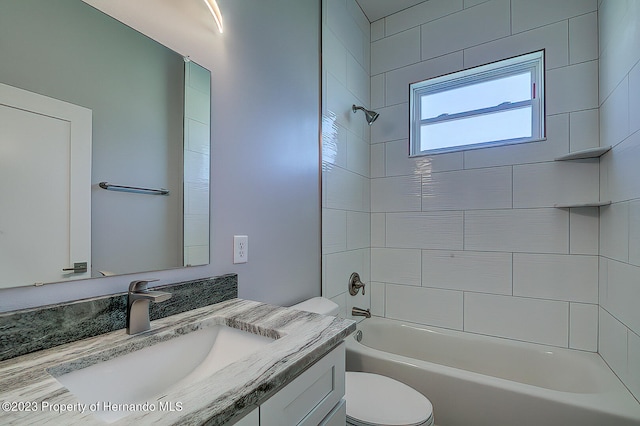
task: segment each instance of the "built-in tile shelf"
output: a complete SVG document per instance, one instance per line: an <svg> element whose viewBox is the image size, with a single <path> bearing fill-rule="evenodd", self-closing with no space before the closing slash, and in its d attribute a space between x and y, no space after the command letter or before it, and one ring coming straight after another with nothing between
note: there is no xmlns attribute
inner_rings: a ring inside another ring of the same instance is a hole
<svg viewBox="0 0 640 426"><path fill-rule="evenodd" d="M606 146L604 147L598 147L572 152L554 159L556 161L566 161L584 159L599 158L607 152L612 149L612 146ZM612 201L595 201L597 202L582 203L554 204L554 208L570 208L593 207L600 207L610 205Z"/></svg>
<svg viewBox="0 0 640 426"><path fill-rule="evenodd" d="M557 157L553 160L557 161L565 161L582 159L597 158L601 156L607 152L612 149L612 146L607 146L603 147L599 147L593 148L577 151L571 152L565 155Z"/></svg>
<svg viewBox="0 0 640 426"><path fill-rule="evenodd" d="M598 202L586 203L564 204L554 204L553 208L571 208L592 207L598 207L607 206L613 203L610 201L600 201Z"/></svg>

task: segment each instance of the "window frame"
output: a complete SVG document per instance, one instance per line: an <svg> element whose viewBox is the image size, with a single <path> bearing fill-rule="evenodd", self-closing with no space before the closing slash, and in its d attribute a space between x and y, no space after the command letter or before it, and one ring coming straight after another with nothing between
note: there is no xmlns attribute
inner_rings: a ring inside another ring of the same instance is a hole
<svg viewBox="0 0 640 426"><path fill-rule="evenodd" d="M410 84L409 105L409 122L410 132L409 139L410 157L507 145L546 140L545 93L545 49L537 51L517 56ZM521 108L531 106L531 137L524 137L420 150L422 144L420 130L423 125L451 122L460 119L485 116L499 112L514 111ZM436 117L421 119L422 98L425 96L524 73L528 71L531 75L532 91L532 99L519 102L507 102L494 106L450 114L442 114Z"/></svg>

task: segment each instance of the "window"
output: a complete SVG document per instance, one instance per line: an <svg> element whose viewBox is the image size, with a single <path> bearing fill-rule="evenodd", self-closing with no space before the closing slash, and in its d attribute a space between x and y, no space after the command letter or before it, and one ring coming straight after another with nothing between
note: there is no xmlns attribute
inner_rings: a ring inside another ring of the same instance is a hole
<svg viewBox="0 0 640 426"><path fill-rule="evenodd" d="M509 59L410 84L410 152L412 156L542 140L545 136L544 123L544 50Z"/></svg>

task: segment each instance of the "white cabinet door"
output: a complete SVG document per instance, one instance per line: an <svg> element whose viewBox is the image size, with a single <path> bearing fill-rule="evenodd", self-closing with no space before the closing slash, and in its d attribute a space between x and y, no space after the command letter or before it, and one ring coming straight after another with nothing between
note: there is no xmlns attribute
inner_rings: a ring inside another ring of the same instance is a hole
<svg viewBox="0 0 640 426"><path fill-rule="evenodd" d="M259 426L260 424L259 413L259 408L256 407L256 408L244 417L234 424L236 426Z"/></svg>
<svg viewBox="0 0 640 426"><path fill-rule="evenodd" d="M345 343L343 342L310 367L260 406L260 426L316 426L320 424L343 398L345 391ZM337 418L333 417L331 421L336 422Z"/></svg>
<svg viewBox="0 0 640 426"><path fill-rule="evenodd" d="M6 85L0 83L0 272L0 288L32 284L90 277L90 269L86 273L72 273L61 270L73 266L73 262L86 262L90 268L91 230L91 158L92 112L88 109Z"/></svg>

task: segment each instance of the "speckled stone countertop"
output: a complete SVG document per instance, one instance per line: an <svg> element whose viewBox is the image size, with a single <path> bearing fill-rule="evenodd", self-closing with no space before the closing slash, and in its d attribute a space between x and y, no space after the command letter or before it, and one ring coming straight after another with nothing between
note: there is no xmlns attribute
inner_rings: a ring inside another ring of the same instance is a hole
<svg viewBox="0 0 640 426"><path fill-rule="evenodd" d="M261 349L188 386L169 388L163 395L163 400L180 406L180 410L134 411L112 425L142 424L177 425L219 425L239 419L268 398L330 350L356 329L353 321L238 299L227 301L153 321L151 331L135 336L130 336L120 330L25 355L0 362L0 424L63 424L68 425L105 424L88 409L83 413L79 407L79 401L48 372L67 368L76 369L85 367L97 362L125 354L199 329L213 323L222 324L276 339ZM57 412L54 408L66 403L69 411Z"/></svg>

